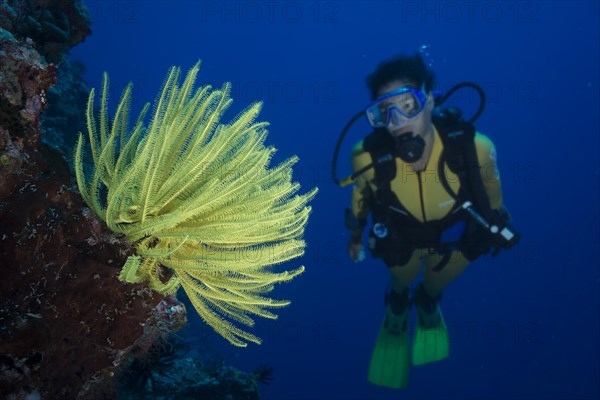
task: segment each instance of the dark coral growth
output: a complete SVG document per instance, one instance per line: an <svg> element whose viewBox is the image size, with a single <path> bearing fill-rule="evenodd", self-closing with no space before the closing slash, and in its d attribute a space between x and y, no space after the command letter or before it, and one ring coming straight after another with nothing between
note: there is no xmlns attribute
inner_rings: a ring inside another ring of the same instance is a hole
<svg viewBox="0 0 600 400"><path fill-rule="evenodd" d="M266 385L270 384L273 380L273 367L264 363L257 368L253 371L253 375L259 383L265 384Z"/></svg>
<svg viewBox="0 0 600 400"><path fill-rule="evenodd" d="M81 1L35 0L7 1L0 0L0 61L3 65L0 83L0 125L12 133L36 142L39 138L38 119L43 119L44 141L70 157L78 133L85 130L85 107L89 91L82 81L83 65L69 62L63 56L67 50L84 39L90 32L88 14ZM46 62L60 63L59 67ZM40 114L41 109L45 109L44 115Z"/></svg>
<svg viewBox="0 0 600 400"><path fill-rule="evenodd" d="M41 112L46 104L46 91L56 83L56 68L52 65L48 65L34 48L30 42L23 42L4 36L0 36L0 63L1 67L0 80L0 126L10 132L13 141L18 147L25 148L30 151L36 148L40 137L39 121Z"/></svg>
<svg viewBox="0 0 600 400"><path fill-rule="evenodd" d="M33 41L36 49L48 62L57 63L61 61L68 50L85 39L91 33L89 15L81 0L0 0L0 28L12 33L16 37L24 40L28 38Z"/></svg>
<svg viewBox="0 0 600 400"><path fill-rule="evenodd" d="M164 400L174 399L189 400L201 399L222 400L234 399L239 400L255 400L259 399L257 375L245 373L227 365L221 361L205 362L197 358L185 357L184 352L178 350L177 342L173 337L165 338L159 341L155 341L153 347L142 357L129 358L127 367L123 368L117 376L118 386L118 398L122 400L136 400L141 399Z"/></svg>
<svg viewBox="0 0 600 400"><path fill-rule="evenodd" d="M47 105L41 117L41 123L43 130L42 138L43 142L60 151L68 161L72 161L73 150L78 136L80 132L87 132L85 113L90 88L83 82L82 77L84 70L84 66L78 62L63 61L57 69L58 82L46 92L46 101Z"/></svg>
<svg viewBox="0 0 600 400"><path fill-rule="evenodd" d="M46 399L73 398L114 398L113 376L120 363L133 351L149 347L152 340L181 325L185 313L184 309L171 319L164 320L164 311L155 309L161 298L139 285L125 285L117 280L120 267L132 250L129 244L115 237L84 205L79 195L73 188L73 179L61 154L40 142L40 116L47 104L46 93L56 81L56 69L39 54L40 43L22 37L27 29L18 24L27 19L26 12L36 1L3 1L0 5L0 25L13 29L14 35L0 28L0 253L2 278L0 282L0 398L24 398L28 393ZM47 16L41 25L45 31L52 29L47 10L53 15L59 15L58 10L63 10L63 16L69 15L65 7L75 3L67 1L37 1L36 12ZM68 42L56 48L67 49L73 42L73 24L62 21L59 25L69 31Z"/></svg>
<svg viewBox="0 0 600 400"><path fill-rule="evenodd" d="M38 392L45 398L84 398L94 387L95 398L99 385L109 387L104 390L111 394L110 381L112 371L131 350L139 348L138 339L151 343L159 330L181 325L181 321L166 325L160 317L148 317L160 299L141 285L125 285L116 280L120 267L131 250L128 244L115 238L89 210L85 209L78 195L66 183L70 178L60 174L68 170L65 164L59 167L60 157L50 158L44 151L22 152L11 143L6 130L0 129L0 141L8 143L10 163L2 164L2 194L0 198L0 256L3 261L0 285L0 351L3 371L0 383L2 394Z"/></svg>

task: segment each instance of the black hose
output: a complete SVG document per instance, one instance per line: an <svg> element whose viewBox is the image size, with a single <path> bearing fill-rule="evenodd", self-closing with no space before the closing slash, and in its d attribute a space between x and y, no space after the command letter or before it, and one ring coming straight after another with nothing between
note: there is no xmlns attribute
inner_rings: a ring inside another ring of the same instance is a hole
<svg viewBox="0 0 600 400"><path fill-rule="evenodd" d="M471 124L477 120L480 117L484 110L486 101L485 93L481 87L475 83L471 82L463 82L454 86L445 94L435 101L435 106L438 106L445 102L448 98L458 90L465 87L470 87L476 90L480 97L480 103L477 112L466 122ZM343 129L337 141L333 155L332 164L332 178L335 184L339 186L341 182L337 176L337 162L341 145L348 131L353 124L357 120L365 114L365 111L360 111L350 119ZM369 164L368 168L372 167Z"/></svg>
<svg viewBox="0 0 600 400"><path fill-rule="evenodd" d="M364 115L364 111L360 111L360 112L353 116L345 126L342 131L337 141L333 155L332 164L332 177L335 184L340 185L340 181L337 177L337 161L342 142L347 132L354 123L357 120Z"/></svg>
<svg viewBox="0 0 600 400"><path fill-rule="evenodd" d="M470 87L476 90L480 97L480 103L477 112L466 122L471 124L479 118L483 112L485 107L486 101L485 93L481 87L475 83L471 82L463 82L458 84L453 87L438 100L435 105L438 106L442 104L453 94L458 90L465 87Z"/></svg>

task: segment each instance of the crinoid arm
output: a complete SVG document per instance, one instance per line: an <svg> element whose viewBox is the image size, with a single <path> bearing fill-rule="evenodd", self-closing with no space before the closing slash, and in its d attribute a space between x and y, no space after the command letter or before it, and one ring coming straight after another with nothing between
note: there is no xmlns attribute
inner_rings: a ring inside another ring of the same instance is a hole
<svg viewBox="0 0 600 400"><path fill-rule="evenodd" d="M305 242L302 238L311 209L308 204L317 192L316 188L298 195L299 185L292 181L292 168L298 158L292 157L273 167L269 165L275 149L265 145L268 123L257 121L262 103L253 103L229 122L223 122L223 115L231 103L229 83L214 91L209 85L194 89L199 62L187 74L180 86L180 68L171 68L152 109L146 104L130 130L128 126L132 87L127 85L112 118L108 114L108 75L104 76L99 110L94 109L95 91L90 92L87 110L87 145L83 134L79 136L74 156L77 184L86 203L115 233L124 235L136 247L136 254L128 258L119 277L123 281L135 283L146 282L152 289L165 294L173 293L182 286L202 319L235 346L246 346L248 342L260 343L260 339L240 328L254 326L253 316L277 318L271 310L288 305L289 301L272 299L267 296L276 283L289 281L303 272L304 267L279 272L273 267L304 255ZM87 172L83 160L90 160L93 165ZM145 116L150 111L150 122L145 124Z"/></svg>

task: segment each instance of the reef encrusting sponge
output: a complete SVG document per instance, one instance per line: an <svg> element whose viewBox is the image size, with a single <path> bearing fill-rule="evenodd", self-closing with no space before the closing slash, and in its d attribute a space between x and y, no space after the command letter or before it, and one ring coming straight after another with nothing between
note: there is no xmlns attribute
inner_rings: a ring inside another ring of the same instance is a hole
<svg viewBox="0 0 600 400"><path fill-rule="evenodd" d="M296 194L300 184L292 182L292 167L298 160L293 157L270 169L269 163L275 149L264 145L268 122L256 122L262 103L252 104L227 124L220 121L230 102L230 84L226 83L220 90L212 90L209 85L193 89L199 67L199 62L188 73L183 83L179 86L180 68L171 68L155 104L150 122L146 127L144 119L150 107L146 103L132 128L128 129L132 87L130 83L124 90L112 120L108 114L108 76L104 76L99 112L94 111L94 89L90 92L87 110L88 137L93 169L86 175L84 164L84 135L80 134L75 153L75 165L78 187L86 203L115 233L124 235L136 248L136 255L128 257L118 279L129 282L148 282L151 288L161 293L170 294L182 286L202 319L235 346L247 346L246 341L261 343L259 338L239 328L234 322L247 326L254 325L253 315L277 318L269 309L288 305L289 301L266 298L276 283L288 281L303 272L304 267L276 272L272 266L303 255L305 244L302 238L311 208L307 204L316 194L316 188L303 195Z"/></svg>

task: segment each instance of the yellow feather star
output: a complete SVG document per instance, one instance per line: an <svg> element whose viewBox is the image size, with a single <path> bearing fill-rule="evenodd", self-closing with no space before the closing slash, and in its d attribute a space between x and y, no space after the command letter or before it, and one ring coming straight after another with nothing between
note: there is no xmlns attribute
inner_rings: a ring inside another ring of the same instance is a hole
<svg viewBox="0 0 600 400"><path fill-rule="evenodd" d="M188 73L182 85L178 86L181 70L172 66L157 100L149 126L143 123L150 104L145 105L131 131L128 130L132 85L125 87L111 124L108 112L108 78L105 72L99 112L94 111L94 89L90 92L87 109L87 122L93 171L87 177L84 168L84 136L80 134L75 152L75 168L78 187L86 203L115 233L122 234L136 246L136 255L128 257L118 279L129 282L148 282L151 288L163 294L174 293L181 285L203 320L234 345L245 347L248 341L260 344L260 339L236 326L232 321L247 326L254 326L250 315L277 318L268 308L287 306L290 302L266 297L276 283L288 281L302 273L305 267L275 273L271 266L303 255L305 244L302 237L311 209L307 204L316 195L316 188L303 195L296 195L300 185L292 182L292 167L298 160L295 156L270 169L269 162L275 149L264 145L268 122L255 122L262 104L254 103L227 124L219 121L231 102L228 82L219 91L206 86L193 90L199 67L199 62ZM163 266L173 272L164 283Z"/></svg>

